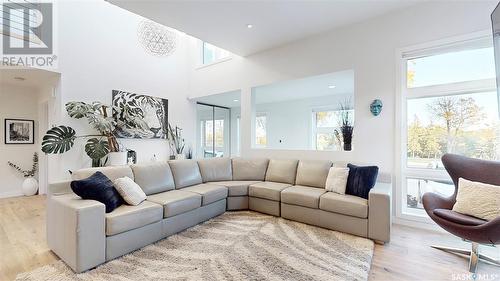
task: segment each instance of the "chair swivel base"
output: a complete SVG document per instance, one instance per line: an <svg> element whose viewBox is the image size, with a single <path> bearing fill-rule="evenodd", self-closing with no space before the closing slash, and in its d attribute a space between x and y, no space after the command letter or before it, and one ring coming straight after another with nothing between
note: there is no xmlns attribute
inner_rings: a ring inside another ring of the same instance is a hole
<svg viewBox="0 0 500 281"><path fill-rule="evenodd" d="M500 261L492 257L479 253L478 243L472 242L472 246L471 250L465 250L456 248L440 246L433 245L430 247L451 253L457 254L466 255L470 256L469 263L469 272L474 273L476 272L479 259L490 263L497 266L500 266Z"/></svg>

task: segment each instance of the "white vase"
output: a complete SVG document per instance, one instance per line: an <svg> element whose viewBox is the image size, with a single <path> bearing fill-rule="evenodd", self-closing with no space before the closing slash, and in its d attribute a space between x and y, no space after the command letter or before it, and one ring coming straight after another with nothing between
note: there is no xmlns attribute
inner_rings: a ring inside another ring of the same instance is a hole
<svg viewBox="0 0 500 281"><path fill-rule="evenodd" d="M36 194L38 190L38 183L36 179L32 177L27 177L23 182L22 187L22 191L25 196L31 196Z"/></svg>
<svg viewBox="0 0 500 281"><path fill-rule="evenodd" d="M118 166L127 165L127 152L111 152L107 155L108 159L106 165L107 166Z"/></svg>
<svg viewBox="0 0 500 281"><path fill-rule="evenodd" d="M176 154L175 157L176 160L180 160L185 159L185 155L183 154Z"/></svg>

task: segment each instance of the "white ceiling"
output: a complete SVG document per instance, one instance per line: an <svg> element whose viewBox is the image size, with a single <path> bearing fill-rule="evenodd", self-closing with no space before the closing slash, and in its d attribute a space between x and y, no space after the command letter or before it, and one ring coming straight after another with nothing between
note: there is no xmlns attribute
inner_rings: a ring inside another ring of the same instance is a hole
<svg viewBox="0 0 500 281"><path fill-rule="evenodd" d="M342 0L320 1L287 1L279 0L257 1L218 0L210 1L168 1L152 0L148 1L130 0L108 0L108 2L167 26L174 28L239 55L244 56L289 43L303 38L339 27L363 21L386 13L406 8L423 0ZM254 28L248 29L247 24L252 24Z"/></svg>
<svg viewBox="0 0 500 281"><path fill-rule="evenodd" d="M5 84L24 87L35 88L39 88L49 86L56 86L58 82L60 75L59 73L38 69L29 68L25 69L17 68L10 68L6 69L0 69L0 86ZM14 78L24 78L24 80L19 80Z"/></svg>
<svg viewBox="0 0 500 281"><path fill-rule="evenodd" d="M354 96L354 73L351 69L346 71L342 71L299 79L275 83L270 85L261 86L253 88L253 94L255 94L255 100L256 104L271 103L284 101L297 100L323 96L340 95L350 95ZM330 86L335 86L334 88L330 88Z"/></svg>

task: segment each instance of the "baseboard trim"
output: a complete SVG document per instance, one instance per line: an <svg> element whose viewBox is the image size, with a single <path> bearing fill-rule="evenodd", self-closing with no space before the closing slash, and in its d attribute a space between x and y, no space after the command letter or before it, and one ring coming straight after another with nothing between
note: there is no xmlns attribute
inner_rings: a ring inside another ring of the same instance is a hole
<svg viewBox="0 0 500 281"><path fill-rule="evenodd" d="M17 191L12 191L10 192L6 192L0 193L0 198L5 198L18 197L23 196L25 195L21 192Z"/></svg>
<svg viewBox="0 0 500 281"><path fill-rule="evenodd" d="M395 224L405 226L422 229L434 231L444 233L448 233L437 225L438 224L432 223L419 222L417 221L404 219L393 217L393 219L392 223Z"/></svg>

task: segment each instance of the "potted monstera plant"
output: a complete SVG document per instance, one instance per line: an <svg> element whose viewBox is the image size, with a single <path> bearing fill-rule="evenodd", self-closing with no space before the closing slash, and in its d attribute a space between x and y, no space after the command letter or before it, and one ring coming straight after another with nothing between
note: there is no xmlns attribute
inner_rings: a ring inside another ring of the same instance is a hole
<svg viewBox="0 0 500 281"><path fill-rule="evenodd" d="M77 119L86 118L88 122L99 134L93 134L77 136L75 130L68 126L61 125L48 130L43 138L42 145L42 152L49 154L61 154L70 150L73 146L76 138L86 138L85 151L88 156L92 159L92 166L97 167L104 166L108 160L112 165L126 164L126 152L120 152L120 148L115 136L116 122L111 115L112 108L99 102L86 103L82 102L68 102L66 105L66 110L69 116ZM122 159L124 163L120 163Z"/></svg>

